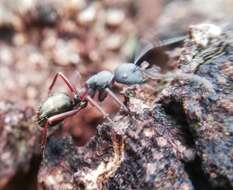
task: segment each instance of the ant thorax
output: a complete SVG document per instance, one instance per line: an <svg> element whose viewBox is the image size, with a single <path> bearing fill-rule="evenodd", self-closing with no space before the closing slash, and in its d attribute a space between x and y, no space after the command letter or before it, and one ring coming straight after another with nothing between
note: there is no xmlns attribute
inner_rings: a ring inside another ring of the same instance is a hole
<svg viewBox="0 0 233 190"><path fill-rule="evenodd" d="M89 89L90 88L103 89L107 87L111 84L114 77L113 73L109 71L102 71L98 73L89 78L86 82L86 83Z"/></svg>
<svg viewBox="0 0 233 190"><path fill-rule="evenodd" d="M111 86L112 85L114 76L112 72L108 71L102 71L92 76L86 81L86 85L87 91L90 96L94 96L96 92L97 91L101 91Z"/></svg>

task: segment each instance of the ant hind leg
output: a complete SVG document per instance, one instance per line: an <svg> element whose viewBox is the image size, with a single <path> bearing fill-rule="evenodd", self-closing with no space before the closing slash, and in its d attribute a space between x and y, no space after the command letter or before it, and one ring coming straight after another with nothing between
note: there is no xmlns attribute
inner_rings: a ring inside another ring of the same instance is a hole
<svg viewBox="0 0 233 190"><path fill-rule="evenodd" d="M84 108L82 107L80 107L71 111L66 112L56 115L53 116L47 119L46 123L42 132L43 133L42 135L42 139L41 143L42 149L43 149L46 143L48 127L51 125L52 125L57 122L61 121L68 117L70 117L76 114L81 110Z"/></svg>
<svg viewBox="0 0 233 190"><path fill-rule="evenodd" d="M44 150L44 147L46 143L47 139L47 132L49 124L49 121L47 120L45 125L42 131L41 144L41 149Z"/></svg>

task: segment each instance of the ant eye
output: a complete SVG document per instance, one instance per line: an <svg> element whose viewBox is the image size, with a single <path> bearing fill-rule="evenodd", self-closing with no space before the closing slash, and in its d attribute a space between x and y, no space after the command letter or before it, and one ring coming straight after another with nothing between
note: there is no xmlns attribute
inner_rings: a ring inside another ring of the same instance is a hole
<svg viewBox="0 0 233 190"><path fill-rule="evenodd" d="M127 79L128 78L126 73L125 75L124 73L123 78L123 79Z"/></svg>

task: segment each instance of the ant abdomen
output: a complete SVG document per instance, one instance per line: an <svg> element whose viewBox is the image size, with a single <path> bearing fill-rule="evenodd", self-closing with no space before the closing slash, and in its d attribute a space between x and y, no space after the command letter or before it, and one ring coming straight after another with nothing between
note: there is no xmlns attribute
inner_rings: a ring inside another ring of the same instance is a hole
<svg viewBox="0 0 233 190"><path fill-rule="evenodd" d="M43 128L44 127L47 120L49 118L58 114L66 112L72 109L73 107L73 103L71 98L66 94L61 92L57 92L49 96L40 106L38 112L38 120L39 126ZM54 125L62 121L60 120L54 122Z"/></svg>

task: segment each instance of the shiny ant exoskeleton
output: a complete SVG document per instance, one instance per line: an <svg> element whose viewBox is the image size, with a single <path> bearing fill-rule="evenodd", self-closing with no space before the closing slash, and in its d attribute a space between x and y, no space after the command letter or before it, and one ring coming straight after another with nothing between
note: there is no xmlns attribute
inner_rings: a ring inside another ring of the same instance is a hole
<svg viewBox="0 0 233 190"><path fill-rule="evenodd" d="M114 73L107 71L102 71L92 76L86 81L84 89L80 93L80 90L75 88L69 81L62 73L57 73L54 78L49 88L49 92L51 91L58 77L62 79L68 87L72 94L72 97L71 97L64 93L60 92L55 93L49 96L41 105L38 112L38 121L39 125L42 129L43 133L42 140L42 145L45 145L46 141L47 131L49 127L52 127L61 122L68 117L70 117L76 114L87 106L88 102L90 103L102 113L105 119L106 117L111 123L112 121L108 116L108 115L99 105L93 98L98 91L98 100L102 101L109 95L123 108L127 111L129 110L117 97L111 90L114 83L115 82L128 85L143 84L148 78L140 65L144 57L159 46L151 46L151 45L145 48L135 59L134 63L127 63L121 64L115 69ZM178 41L172 42L170 43L175 43Z"/></svg>

